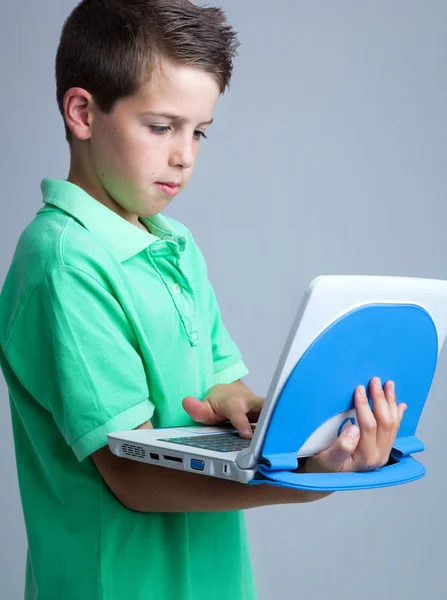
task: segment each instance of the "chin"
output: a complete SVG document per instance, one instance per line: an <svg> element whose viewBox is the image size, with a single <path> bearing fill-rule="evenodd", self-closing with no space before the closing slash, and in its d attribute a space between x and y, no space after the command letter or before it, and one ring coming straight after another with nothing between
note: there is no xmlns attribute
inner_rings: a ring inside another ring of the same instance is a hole
<svg viewBox="0 0 447 600"><path fill-rule="evenodd" d="M171 202L170 200L161 202L159 201L155 203L153 202L140 204L140 209L137 214L142 217L149 217L154 216L162 212Z"/></svg>

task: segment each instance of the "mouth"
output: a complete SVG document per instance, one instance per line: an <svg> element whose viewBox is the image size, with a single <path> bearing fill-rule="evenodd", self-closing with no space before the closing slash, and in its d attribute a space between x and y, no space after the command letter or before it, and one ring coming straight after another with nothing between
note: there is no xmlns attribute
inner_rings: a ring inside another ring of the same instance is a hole
<svg viewBox="0 0 447 600"><path fill-rule="evenodd" d="M156 182L163 185L167 185L171 187L180 187L181 183L177 182Z"/></svg>
<svg viewBox="0 0 447 600"><path fill-rule="evenodd" d="M181 184L176 182L155 182L155 185L165 194L169 196L175 196L178 192L180 188Z"/></svg>

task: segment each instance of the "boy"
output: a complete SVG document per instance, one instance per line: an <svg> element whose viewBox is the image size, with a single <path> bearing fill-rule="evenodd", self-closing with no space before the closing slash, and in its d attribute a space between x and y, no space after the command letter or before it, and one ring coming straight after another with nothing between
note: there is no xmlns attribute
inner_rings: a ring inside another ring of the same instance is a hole
<svg viewBox="0 0 447 600"><path fill-rule="evenodd" d="M42 180L43 206L21 237L0 298L0 359L9 390L20 488L29 544L25 596L27 600L209 600L250 600L256 597L241 509L271 504L314 501L326 495L263 486L253 487L120 459L107 450L107 432L125 429L232 421L242 436L249 436L248 419L258 414L263 403L240 380L248 372L222 321L203 258L186 226L160 215L174 196L185 187L192 173L201 141L212 121L214 105L229 84L237 40L220 9L198 7L185 0L83 0L64 24L56 60L57 98L64 119L71 157L68 180ZM371 381L374 415L369 408L364 388L356 390L355 400L360 428L349 427L332 448L306 462L307 471L367 470L386 463L406 405L396 403L392 382Z"/></svg>

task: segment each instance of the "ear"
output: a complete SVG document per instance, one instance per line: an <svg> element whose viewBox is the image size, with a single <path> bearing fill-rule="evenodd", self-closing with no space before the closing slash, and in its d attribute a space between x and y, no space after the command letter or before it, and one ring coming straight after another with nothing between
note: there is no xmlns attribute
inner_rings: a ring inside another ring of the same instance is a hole
<svg viewBox="0 0 447 600"><path fill-rule="evenodd" d="M93 112L93 105L94 103L93 96L83 88L70 88L65 94L63 103L65 120L74 137L80 140L85 140L89 139L91 135L91 131Z"/></svg>

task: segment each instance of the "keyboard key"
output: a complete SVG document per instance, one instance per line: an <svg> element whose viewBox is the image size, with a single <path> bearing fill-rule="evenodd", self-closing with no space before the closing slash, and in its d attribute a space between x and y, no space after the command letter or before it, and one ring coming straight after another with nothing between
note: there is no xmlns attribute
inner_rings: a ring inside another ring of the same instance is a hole
<svg viewBox="0 0 447 600"><path fill-rule="evenodd" d="M238 433L221 433L216 434L209 434L201 436L199 435L171 438L162 438L158 440L176 444L180 444L192 447L200 448L220 452L227 452L238 451L247 448L249 445L251 440L244 439L239 437Z"/></svg>

